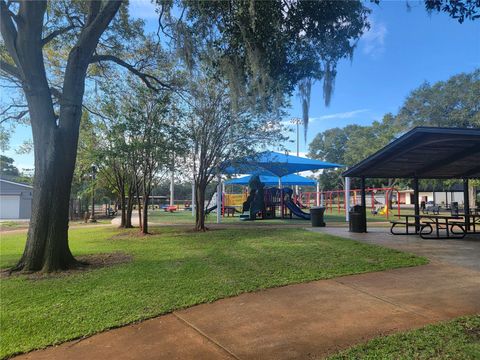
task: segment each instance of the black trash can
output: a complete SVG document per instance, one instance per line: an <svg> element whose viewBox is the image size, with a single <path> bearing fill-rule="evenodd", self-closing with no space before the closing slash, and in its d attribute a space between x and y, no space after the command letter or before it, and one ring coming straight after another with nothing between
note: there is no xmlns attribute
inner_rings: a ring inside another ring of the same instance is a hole
<svg viewBox="0 0 480 360"><path fill-rule="evenodd" d="M350 210L349 215L349 231L352 232L361 233L366 232L366 221L364 213L364 208L360 205L356 205Z"/></svg>
<svg viewBox="0 0 480 360"><path fill-rule="evenodd" d="M451 205L451 215L454 216L458 216L459 214L459 207L458 202L452 202Z"/></svg>
<svg viewBox="0 0 480 360"><path fill-rule="evenodd" d="M326 225L324 221L324 216L325 208L323 207L312 207L310 210L310 214L312 227L325 227Z"/></svg>

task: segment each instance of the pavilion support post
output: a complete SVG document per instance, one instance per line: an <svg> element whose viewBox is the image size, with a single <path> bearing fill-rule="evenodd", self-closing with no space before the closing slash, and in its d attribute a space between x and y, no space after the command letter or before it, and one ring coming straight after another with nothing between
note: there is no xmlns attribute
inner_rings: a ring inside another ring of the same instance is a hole
<svg viewBox="0 0 480 360"><path fill-rule="evenodd" d="M346 222L349 222L350 220L349 212L350 202L350 186L351 182L350 181L350 177L345 177L345 189L344 204L345 212Z"/></svg>
<svg viewBox="0 0 480 360"><path fill-rule="evenodd" d="M470 228L470 216L469 218L470 212L469 191L469 182L468 178L464 178L463 181L464 202L464 207L465 225L465 229L467 232Z"/></svg>
<svg viewBox="0 0 480 360"><path fill-rule="evenodd" d="M316 207L321 206L320 199L320 183L321 182L317 181L316 186Z"/></svg>
<svg viewBox="0 0 480 360"><path fill-rule="evenodd" d="M367 232L367 218L366 199L366 194L365 177L361 177L361 205L363 209L363 214L362 212L364 227L363 232Z"/></svg>
<svg viewBox="0 0 480 360"><path fill-rule="evenodd" d="M415 218L415 226L416 232L419 232L420 228L420 220L418 216L420 215L419 198L419 181L417 177L414 177L413 181L414 199L414 213L416 217Z"/></svg>
<svg viewBox="0 0 480 360"><path fill-rule="evenodd" d="M284 198L283 187L281 179L281 177L279 177L278 182L279 182L280 200L281 218L282 219L284 219L284 212L285 208L284 203Z"/></svg>

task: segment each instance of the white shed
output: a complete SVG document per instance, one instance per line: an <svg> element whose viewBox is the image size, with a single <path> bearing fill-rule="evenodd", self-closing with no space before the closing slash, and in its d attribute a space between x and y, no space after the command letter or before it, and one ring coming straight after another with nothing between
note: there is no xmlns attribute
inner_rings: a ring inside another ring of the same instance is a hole
<svg viewBox="0 0 480 360"><path fill-rule="evenodd" d="M33 186L0 179L0 219L30 219L31 215L32 204Z"/></svg>

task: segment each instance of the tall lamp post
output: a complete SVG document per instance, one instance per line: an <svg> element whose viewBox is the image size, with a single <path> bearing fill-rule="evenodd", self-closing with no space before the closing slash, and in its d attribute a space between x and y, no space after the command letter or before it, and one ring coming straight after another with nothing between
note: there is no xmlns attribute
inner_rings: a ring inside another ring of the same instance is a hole
<svg viewBox="0 0 480 360"><path fill-rule="evenodd" d="M91 168L92 184L92 205L91 203L92 209L90 217L89 222L94 223L97 221L95 217L95 184L97 169L94 164Z"/></svg>
<svg viewBox="0 0 480 360"><path fill-rule="evenodd" d="M296 125L296 152L297 158L299 155L299 125L302 124L303 124L303 120L299 118L292 118L290 121L291 124ZM298 184L295 187L295 193L298 197L299 193Z"/></svg>

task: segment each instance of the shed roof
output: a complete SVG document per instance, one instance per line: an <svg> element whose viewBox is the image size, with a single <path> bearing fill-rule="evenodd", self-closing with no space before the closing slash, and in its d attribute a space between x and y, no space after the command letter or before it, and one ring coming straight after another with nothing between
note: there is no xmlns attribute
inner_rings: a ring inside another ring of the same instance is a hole
<svg viewBox="0 0 480 360"><path fill-rule="evenodd" d="M343 176L352 177L383 178L411 178L415 177L429 179L472 178L480 178L480 128L451 128L429 127L416 127L392 142L377 152L344 172Z"/></svg>
<svg viewBox="0 0 480 360"><path fill-rule="evenodd" d="M11 181L0 178L0 183L4 183L16 186L31 189L33 189L33 186L21 183ZM1 189L1 184L0 187Z"/></svg>

